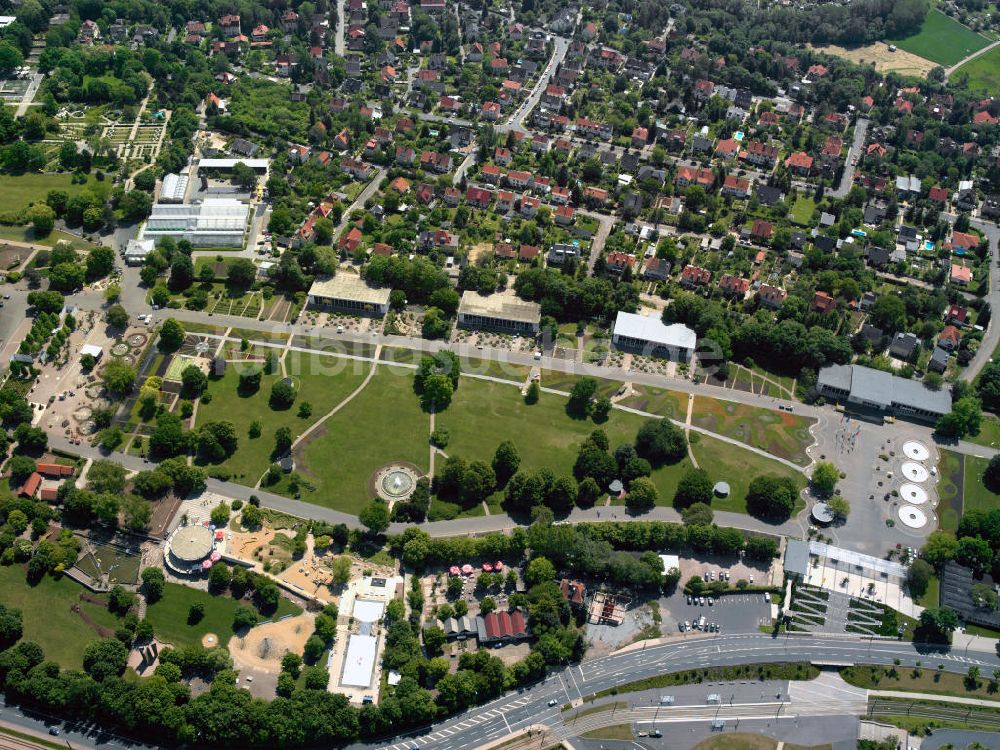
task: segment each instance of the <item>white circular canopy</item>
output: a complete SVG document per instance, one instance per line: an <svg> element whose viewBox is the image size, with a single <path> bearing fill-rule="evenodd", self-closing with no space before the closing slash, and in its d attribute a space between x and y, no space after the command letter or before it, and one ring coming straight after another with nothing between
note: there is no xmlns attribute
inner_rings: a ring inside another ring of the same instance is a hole
<svg viewBox="0 0 1000 750"><path fill-rule="evenodd" d="M920 508L910 505L904 505L899 507L898 514L901 522L906 526L910 528L917 529L921 528L926 525L927 521L926 515Z"/></svg>

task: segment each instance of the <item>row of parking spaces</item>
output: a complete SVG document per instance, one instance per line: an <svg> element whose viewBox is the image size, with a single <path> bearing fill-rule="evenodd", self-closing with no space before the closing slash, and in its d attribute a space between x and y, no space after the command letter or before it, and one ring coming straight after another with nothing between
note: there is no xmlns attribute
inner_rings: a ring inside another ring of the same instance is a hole
<svg viewBox="0 0 1000 750"><path fill-rule="evenodd" d="M751 594L729 595L716 598L709 596L686 596L686 603L690 606L720 606L724 605L747 606L763 603L767 604L771 604L771 597L770 593L766 592L762 594L757 593Z"/></svg>

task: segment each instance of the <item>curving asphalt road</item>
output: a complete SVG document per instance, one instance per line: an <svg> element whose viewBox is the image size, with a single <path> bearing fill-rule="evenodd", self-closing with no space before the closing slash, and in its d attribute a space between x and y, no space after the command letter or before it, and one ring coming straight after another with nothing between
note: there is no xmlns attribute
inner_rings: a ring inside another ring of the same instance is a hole
<svg viewBox="0 0 1000 750"><path fill-rule="evenodd" d="M947 671L964 674L970 665L976 665L987 675L1000 664L997 652L968 651L895 641L864 640L841 636L785 636L777 638L758 633L711 636L640 645L577 665L553 671L544 681L419 730L378 743L355 743L348 750L408 750L415 746L423 750L467 750L532 725L547 725L563 732L561 706L567 703L581 700L584 696L642 678L685 669L772 662L807 661L820 665L890 664L897 658L904 669L921 660L926 667L942 663ZM126 747L129 743L92 727L64 728L61 737L76 747ZM0 721L24 729L45 732L50 724L41 716L28 716L15 707L6 706L0 713ZM719 706L719 719L746 715L745 706ZM807 715L806 708L786 699L784 711ZM659 710L660 720L671 721L670 707Z"/></svg>

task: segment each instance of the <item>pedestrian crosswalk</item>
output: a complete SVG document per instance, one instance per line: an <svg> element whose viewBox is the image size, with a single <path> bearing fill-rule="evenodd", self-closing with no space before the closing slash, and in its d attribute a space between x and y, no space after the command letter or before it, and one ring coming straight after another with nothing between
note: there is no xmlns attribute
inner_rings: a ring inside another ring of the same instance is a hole
<svg viewBox="0 0 1000 750"><path fill-rule="evenodd" d="M532 698L522 697L496 707L483 711L475 715L461 718L448 726L423 736L410 740L402 741L395 744L386 746L379 750L411 750L415 747L423 750L428 747L432 747L434 742L439 742L447 739L458 732L493 721L503 720L506 713L530 702Z"/></svg>

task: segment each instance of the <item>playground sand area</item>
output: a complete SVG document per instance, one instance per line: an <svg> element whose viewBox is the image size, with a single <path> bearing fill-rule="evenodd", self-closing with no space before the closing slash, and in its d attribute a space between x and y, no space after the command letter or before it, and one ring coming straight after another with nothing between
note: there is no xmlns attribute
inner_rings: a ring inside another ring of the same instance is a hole
<svg viewBox="0 0 1000 750"><path fill-rule="evenodd" d="M279 673L281 659L286 651L302 654L306 641L314 631L314 615L306 612L300 615L266 623L253 627L242 637L234 637L230 640L228 648L233 658L236 669L256 670L272 673Z"/></svg>

